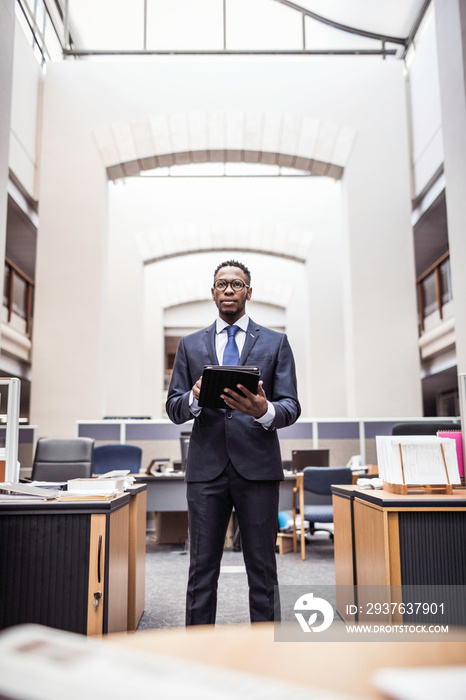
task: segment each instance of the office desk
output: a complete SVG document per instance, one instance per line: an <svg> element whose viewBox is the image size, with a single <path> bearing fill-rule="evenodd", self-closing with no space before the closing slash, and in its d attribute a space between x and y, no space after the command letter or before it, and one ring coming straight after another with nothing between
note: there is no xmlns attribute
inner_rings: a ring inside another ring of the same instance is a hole
<svg viewBox="0 0 466 700"><path fill-rule="evenodd" d="M186 488L186 484L184 480L184 473L161 474L156 476L138 474L134 475L136 479L136 484L146 484L147 488L147 511L160 512L183 511L187 511ZM292 510L292 493L296 480L296 474L287 474L284 481L280 482L279 510Z"/></svg>
<svg viewBox="0 0 466 700"><path fill-rule="evenodd" d="M332 486L334 509L335 543L335 566L336 584L344 586L397 586L442 586L447 587L466 586L466 491L458 489L451 495L442 494L414 493L405 496L382 490L364 490L356 486ZM337 607L340 614L344 613L346 602L340 601Z"/></svg>
<svg viewBox="0 0 466 700"><path fill-rule="evenodd" d="M268 678L302 684L306 686L374 700L385 698L369 684L369 679L373 671L382 667L406 667L415 666L426 667L463 664L466 657L466 630L455 632L455 643L446 643L439 640L426 643L405 642L401 643L385 642L274 643L273 623L262 623L251 626L235 625L215 627L199 627L184 629L144 631L131 635L108 635L105 643L114 643L135 649L159 653L186 660L262 675Z"/></svg>
<svg viewBox="0 0 466 700"><path fill-rule="evenodd" d="M111 500L56 501L0 504L0 629L14 624L33 622L71 631L92 635L128 629L128 589L130 525L129 518L130 494L123 494ZM133 494L134 499L142 493Z"/></svg>
<svg viewBox="0 0 466 700"><path fill-rule="evenodd" d="M147 511L160 512L166 512L187 511L186 484L184 480L185 474L176 472L168 474L161 474L156 476L139 474L135 475L136 480L136 484L145 484L147 487Z"/></svg>

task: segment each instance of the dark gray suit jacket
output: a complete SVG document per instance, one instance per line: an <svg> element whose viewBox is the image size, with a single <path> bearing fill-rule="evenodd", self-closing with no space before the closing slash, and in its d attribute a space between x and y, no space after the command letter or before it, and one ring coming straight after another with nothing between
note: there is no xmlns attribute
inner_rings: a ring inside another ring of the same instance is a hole
<svg viewBox="0 0 466 700"><path fill-rule="evenodd" d="M230 460L240 474L249 480L283 480L283 471L279 443L276 429L293 424L300 415L301 410L297 395L295 368L293 355L286 335L259 326L250 319L239 364L259 366L266 398L274 404L276 414L271 427L268 431L252 417L234 410L204 408L195 419L189 445L186 480L190 482L211 480L219 476ZM218 364L215 348L215 337L216 323L209 327L181 339L176 355L166 407L170 419L176 424L181 424L193 418L189 408L190 390L201 375L205 365Z"/></svg>

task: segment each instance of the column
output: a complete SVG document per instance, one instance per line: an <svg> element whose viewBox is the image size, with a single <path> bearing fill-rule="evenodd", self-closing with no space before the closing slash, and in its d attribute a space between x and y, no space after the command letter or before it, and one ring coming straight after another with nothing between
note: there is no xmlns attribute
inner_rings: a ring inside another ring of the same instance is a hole
<svg viewBox="0 0 466 700"><path fill-rule="evenodd" d="M452 282L452 289L455 313L457 363L459 372L466 372L466 289L465 263L466 259L466 199L465 195L466 179L466 118L465 43L463 39L466 31L466 0L443 0L435 3L437 43L444 151L444 162L446 186L446 199Z"/></svg>
<svg viewBox="0 0 466 700"><path fill-rule="evenodd" d="M7 206L7 193L9 158L9 138L11 107L13 63L14 30L15 24L15 0L0 0L0 34L1 38L0 47L0 154L0 252L2 261L5 254ZM3 288L4 265L0 266L0 288Z"/></svg>
<svg viewBox="0 0 466 700"><path fill-rule="evenodd" d="M422 415L421 389L417 323L415 272L411 222L410 168L406 104L406 88L401 64L390 64L382 82L375 77L372 81L367 80L364 89L371 108L361 122L355 145L343 178L343 225L345 229L343 244L344 312L348 417L414 417Z"/></svg>

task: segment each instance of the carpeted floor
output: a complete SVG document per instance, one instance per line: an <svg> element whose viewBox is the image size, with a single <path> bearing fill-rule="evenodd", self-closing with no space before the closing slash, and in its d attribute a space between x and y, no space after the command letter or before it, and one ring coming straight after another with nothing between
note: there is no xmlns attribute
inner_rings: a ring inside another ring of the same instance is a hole
<svg viewBox="0 0 466 700"><path fill-rule="evenodd" d="M148 541L146 559L146 598L145 611L137 630L160 628L179 627L184 625L186 587L189 563L189 556L184 551L182 547L176 546L154 544ZM279 585L325 585L334 583L334 551L333 544L327 535L315 535L306 546L306 560L302 561L299 553L277 554ZM244 623L249 622L248 602L248 589L242 554L242 552L224 551L218 593L217 624Z"/></svg>

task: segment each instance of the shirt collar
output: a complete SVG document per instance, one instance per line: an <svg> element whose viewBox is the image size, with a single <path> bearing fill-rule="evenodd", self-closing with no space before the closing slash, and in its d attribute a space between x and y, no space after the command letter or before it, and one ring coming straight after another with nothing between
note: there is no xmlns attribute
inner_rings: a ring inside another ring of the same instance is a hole
<svg viewBox="0 0 466 700"><path fill-rule="evenodd" d="M246 333L249 322L249 316L245 313L241 318L236 321L234 325L238 326L242 330ZM222 332L229 324L219 317L216 320L216 333L218 334Z"/></svg>

